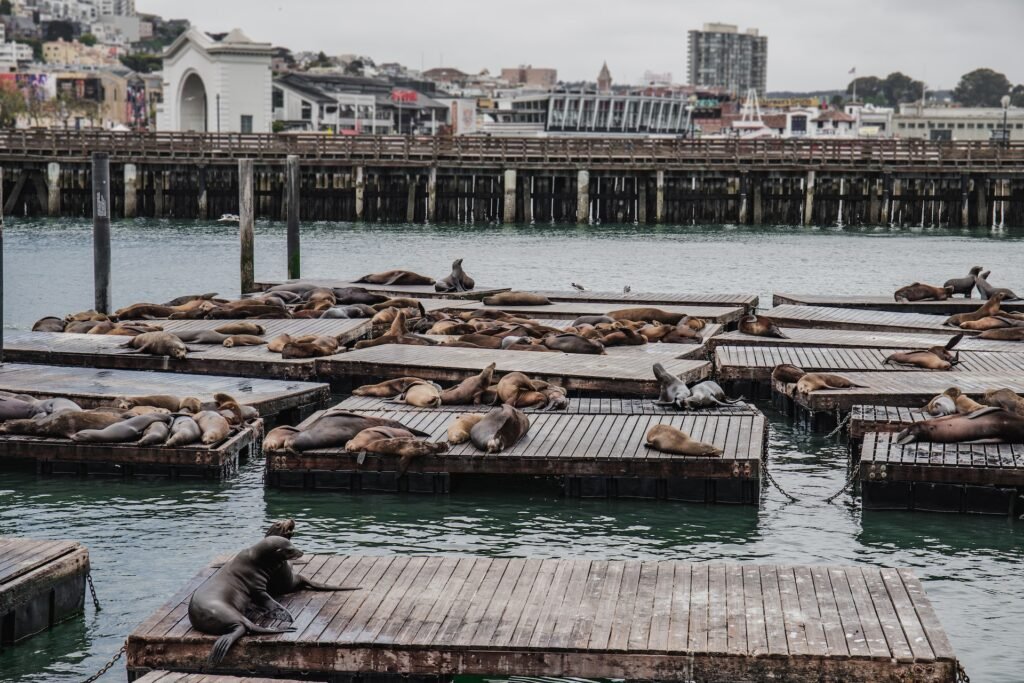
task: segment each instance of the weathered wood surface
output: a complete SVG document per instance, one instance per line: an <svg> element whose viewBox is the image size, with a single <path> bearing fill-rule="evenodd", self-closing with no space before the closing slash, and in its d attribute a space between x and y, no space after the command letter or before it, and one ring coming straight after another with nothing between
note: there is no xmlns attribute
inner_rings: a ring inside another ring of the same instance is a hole
<svg viewBox="0 0 1024 683"><path fill-rule="evenodd" d="M632 306L643 305L663 306L668 305L686 306L690 305L741 306L748 311L756 310L759 302L758 296L753 294L680 293L620 292L540 290L535 293L544 295L552 302L587 302L624 304Z"/></svg>
<svg viewBox="0 0 1024 683"><path fill-rule="evenodd" d="M354 282L350 279L326 278L303 278L299 280L268 280L260 281L255 284L256 289L264 291L280 284L299 282L319 286L337 288L345 288L352 287L363 288L370 292L399 297L452 299L479 299L484 296L510 290L508 287L482 286L476 286L473 290L462 292L437 292L433 285L383 285L367 283ZM438 277L438 279L445 277L451 273L449 269ZM474 269L468 266L467 270L471 275ZM428 273L420 273L432 277L436 277Z"/></svg>
<svg viewBox="0 0 1024 683"><path fill-rule="evenodd" d="M98 474L129 477L136 476L164 476L168 477L197 476L216 479L227 478L237 473L240 461L259 453L263 432L262 422L257 422L245 426L222 442L211 447L201 444L172 448L162 446L142 447L134 443L82 443L60 438L0 434L0 468L33 461L38 471L44 474Z"/></svg>
<svg viewBox="0 0 1024 683"><path fill-rule="evenodd" d="M285 411L319 409L330 399L330 387L325 384L303 382L180 374L125 370L100 370L89 368L12 363L0 365L0 391L29 394L38 398L66 397L74 400L86 409L107 405L115 397L164 394L183 396L194 396L203 400L212 400L215 393L228 393L241 403L257 409L262 417L279 414Z"/></svg>
<svg viewBox="0 0 1024 683"><path fill-rule="evenodd" d="M797 347L807 346L828 347L852 347L900 349L925 348L939 344L943 345L959 331L949 328L945 331L907 333L897 332L855 331L831 329L818 329L784 328L783 332L788 338L765 337L748 335L735 331L727 332L708 339L705 343L710 350L722 345L735 346ZM976 337L965 337L957 344L957 349L964 351L1003 352L1024 352L1024 343L1020 342L981 339Z"/></svg>
<svg viewBox="0 0 1024 683"><path fill-rule="evenodd" d="M139 678L135 679L135 683L302 683L294 679L285 679L258 677L243 677L209 674L195 674L159 670L150 672Z"/></svg>
<svg viewBox="0 0 1024 683"><path fill-rule="evenodd" d="M298 593L281 600L294 615L296 631L280 635L243 638L216 669L285 676L301 670L313 677L385 671L410 676L493 675L560 676L715 682L743 680L832 681L955 681L956 657L919 580L909 570L859 567L687 563L667 560L642 561L421 556L317 556L299 559L302 575L330 584L360 586L363 590L341 593ZM150 668L201 671L214 638L191 630L185 613L190 594L218 570L210 565L128 636L127 665L129 672Z"/></svg>
<svg viewBox="0 0 1024 683"><path fill-rule="evenodd" d="M773 297L773 306L796 305L887 311L936 315L949 315L974 311L984 303L985 299L979 299L976 290L970 300L959 296L942 301L895 302L892 295L884 296L864 296L818 295L775 293ZM1024 302L1020 301L1002 302L1002 309L1013 311L1024 311Z"/></svg>
<svg viewBox="0 0 1024 683"><path fill-rule="evenodd" d="M927 332L956 334L962 332L967 336L976 335L978 332L946 326L944 323L948 316L886 311L879 311L809 306L783 305L772 308L764 314L783 328L792 327L868 331L899 332Z"/></svg>
<svg viewBox="0 0 1024 683"><path fill-rule="evenodd" d="M934 418L919 408L872 405L854 405L851 410L851 416L849 424L849 435L851 440L861 441L868 432L898 432L913 423Z"/></svg>
<svg viewBox="0 0 1024 683"><path fill-rule="evenodd" d="M977 398L990 389L1008 388L1017 393L1024 393L1024 373L970 373L908 372L835 372L834 374L845 378L860 386L856 388L821 390L791 397L799 406L812 412L848 411L857 404L921 407L933 397L950 387L957 387L966 395ZM773 392L788 395L788 387L773 380Z"/></svg>
<svg viewBox="0 0 1024 683"><path fill-rule="evenodd" d="M570 397L568 407L561 411L552 411L556 414L627 415L677 415L687 413L668 406L656 405L652 399ZM376 411L402 411L419 412L425 409L378 398L357 396L349 396L335 406L335 408L357 412ZM695 414L708 415L761 414L753 404L739 403L691 412ZM490 406L470 405L452 405L428 409L433 411L461 413L468 412L482 412L488 410ZM524 411L529 413L545 411L530 408Z"/></svg>
<svg viewBox="0 0 1024 683"><path fill-rule="evenodd" d="M0 535L0 622L5 626L0 632L0 644L5 645L22 640L82 611L84 597L85 577L89 570L89 555L87 549L74 541L45 541Z"/></svg>
<svg viewBox="0 0 1024 683"><path fill-rule="evenodd" d="M335 336L345 343L361 338L369 333L371 326L370 319L324 319L293 318L289 319L256 319L244 321L220 320L168 320L138 321L152 324L171 332L185 330L201 330L214 329L233 322L252 322L260 325L266 329L264 337L268 341L281 334L286 333L292 336L314 335ZM191 348L214 349L219 345L189 343Z"/></svg>
<svg viewBox="0 0 1024 683"><path fill-rule="evenodd" d="M624 304L609 302L583 302L567 301L535 306L491 306L478 302L466 306L461 310L499 310L540 320L551 319L573 319L580 316L591 315L604 315L612 311L643 307L641 304ZM742 306L715 306L695 305L661 305L654 307L672 314L684 314L714 322L724 324L735 322L744 314L745 310Z"/></svg>
<svg viewBox="0 0 1024 683"><path fill-rule="evenodd" d="M1024 374L1024 353L992 353L965 351L959 353L960 362L948 371L923 370L919 368L882 362L895 351L888 349L821 347L784 347L720 346L715 349L714 359L717 377L724 381L750 380L763 382L770 379L773 368L781 364L792 364L808 371L914 372L939 373L953 375L982 372L991 373L1002 372ZM950 382L956 381L951 377Z"/></svg>
<svg viewBox="0 0 1024 683"><path fill-rule="evenodd" d="M637 353L633 356L572 354L404 345L384 345L319 359L316 367L319 378L334 382L344 380L364 384L405 376L414 376L446 383L456 382L475 374L491 363L495 363L497 374L520 370L535 379L542 379L556 383L570 390L617 392L627 396L657 394L659 388L651 369L654 361L660 361L668 371L688 381L696 381L710 377L711 364L705 361L672 359Z"/></svg>

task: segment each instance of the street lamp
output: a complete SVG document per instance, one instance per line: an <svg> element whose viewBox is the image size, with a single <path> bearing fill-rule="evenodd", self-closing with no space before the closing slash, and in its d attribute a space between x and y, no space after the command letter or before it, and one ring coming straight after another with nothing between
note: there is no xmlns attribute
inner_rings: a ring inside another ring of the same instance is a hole
<svg viewBox="0 0 1024 683"><path fill-rule="evenodd" d="M1009 137L1007 121L1008 108L1011 100L1010 96L1008 94L1001 97L1001 104L1004 110L1003 129L1003 146L1008 148L1009 142Z"/></svg>

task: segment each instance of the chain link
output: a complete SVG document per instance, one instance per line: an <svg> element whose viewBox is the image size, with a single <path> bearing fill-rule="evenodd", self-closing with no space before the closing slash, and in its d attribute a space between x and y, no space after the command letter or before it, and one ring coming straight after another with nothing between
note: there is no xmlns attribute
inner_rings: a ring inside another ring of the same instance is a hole
<svg viewBox="0 0 1024 683"><path fill-rule="evenodd" d="M956 677L957 683L970 683L970 678L963 666L961 662L957 661L957 666Z"/></svg>
<svg viewBox="0 0 1024 683"><path fill-rule="evenodd" d="M97 612L101 610L100 602L99 602L90 571L86 576L87 583L95 609Z"/></svg>
<svg viewBox="0 0 1024 683"><path fill-rule="evenodd" d="M851 472L843 486L833 494L824 500L825 503L831 503L849 488L853 482L855 482L859 473L858 467L852 466Z"/></svg>
<svg viewBox="0 0 1024 683"><path fill-rule="evenodd" d="M83 683L93 683L106 674L125 653L126 651L126 645L122 645L116 654L96 673L83 681Z"/></svg>
<svg viewBox="0 0 1024 683"><path fill-rule="evenodd" d="M766 456L762 458L762 470L767 480L771 484L791 502L796 502L798 499L787 492L782 488L774 478L769 470L767 457Z"/></svg>
<svg viewBox="0 0 1024 683"><path fill-rule="evenodd" d="M846 417L840 421L839 417L840 413L837 409L836 414L836 418L839 423L835 429L825 436L826 439L831 438L839 434L850 422L852 415L852 411L848 413Z"/></svg>

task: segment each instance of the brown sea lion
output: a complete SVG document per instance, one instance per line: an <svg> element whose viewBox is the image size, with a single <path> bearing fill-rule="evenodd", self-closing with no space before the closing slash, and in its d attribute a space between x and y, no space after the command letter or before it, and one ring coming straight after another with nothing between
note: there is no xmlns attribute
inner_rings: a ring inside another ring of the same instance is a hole
<svg viewBox="0 0 1024 683"><path fill-rule="evenodd" d="M618 346L632 346L643 345L647 343L647 339L638 333L628 327L618 329L604 335L597 340L606 348Z"/></svg>
<svg viewBox="0 0 1024 683"><path fill-rule="evenodd" d="M171 331L171 333L185 343L220 345L231 336L208 329L185 329Z"/></svg>
<svg viewBox="0 0 1024 683"><path fill-rule="evenodd" d="M116 310L114 314L116 318L121 320L144 319L158 318L160 319L167 318L176 311L172 307L149 303L138 303Z"/></svg>
<svg viewBox="0 0 1024 683"><path fill-rule="evenodd" d="M863 388L862 385L858 385L847 379L837 375L825 373L806 373L797 382L795 388L795 392L801 394L808 394L814 391L834 389L853 388Z"/></svg>
<svg viewBox="0 0 1024 683"><path fill-rule="evenodd" d="M72 321L68 322L64 329L64 333L75 334L86 334L95 327L106 324L109 321L90 320L85 321Z"/></svg>
<svg viewBox="0 0 1024 683"><path fill-rule="evenodd" d="M987 407L962 393L960 389L956 387L950 387L942 393L953 400L956 410L960 414L970 414L981 409Z"/></svg>
<svg viewBox="0 0 1024 683"><path fill-rule="evenodd" d="M199 426L202 435L201 438L202 443L209 446L216 444L227 438L231 431L231 427L227 419L217 411L207 410L198 412L193 418Z"/></svg>
<svg viewBox="0 0 1024 683"><path fill-rule="evenodd" d="M382 398L390 398L401 394L414 384L420 383L426 381L419 378L413 377L401 377L370 385L364 385L356 388L352 391L352 395L357 396L366 396Z"/></svg>
<svg viewBox="0 0 1024 683"><path fill-rule="evenodd" d="M739 332L749 335L765 337L770 337L787 339L788 338L775 323L770 317L749 314L740 319L738 326Z"/></svg>
<svg viewBox="0 0 1024 683"><path fill-rule="evenodd" d="M383 439L402 438L415 438L413 434L407 429L400 427L375 426L364 429L355 435L346 443L344 448L346 452L354 453L365 452L368 445L375 441Z"/></svg>
<svg viewBox="0 0 1024 683"><path fill-rule="evenodd" d="M393 323L401 314L403 322L403 331L408 331L405 327L405 323L408 319L416 317L420 315L418 309L411 307L406 308L392 307L387 307L376 313L371 319L371 323L376 326Z"/></svg>
<svg viewBox="0 0 1024 683"><path fill-rule="evenodd" d="M654 376L659 381L660 391L658 399L654 401L655 405L682 407L682 401L689 397L690 391L685 381L667 371L661 363L654 363L652 368Z"/></svg>
<svg viewBox="0 0 1024 683"><path fill-rule="evenodd" d="M501 349L503 344L503 338L481 334L472 333L461 335L456 339L450 341L445 345L453 345L452 341L461 343L459 345L470 345L476 348L497 349Z"/></svg>
<svg viewBox="0 0 1024 683"><path fill-rule="evenodd" d="M466 413L458 416L448 428L447 433L447 438L451 444L460 444L469 441L471 429L481 420L487 415L484 413Z"/></svg>
<svg viewBox="0 0 1024 683"><path fill-rule="evenodd" d="M65 321L57 317L51 316L47 316L36 321L31 328L32 331L49 332L60 333L65 331L66 324Z"/></svg>
<svg viewBox="0 0 1024 683"><path fill-rule="evenodd" d="M958 326L962 329L976 331L985 331L995 329L1011 328L1016 326L1012 320L999 316L989 316L976 321L964 321Z"/></svg>
<svg viewBox="0 0 1024 683"><path fill-rule="evenodd" d="M982 398L982 402L987 405L999 407L1007 411L1018 415L1024 417L1024 399L1011 390L1006 388L987 391Z"/></svg>
<svg viewBox="0 0 1024 683"><path fill-rule="evenodd" d="M1024 327L1010 327L1012 328L995 329L983 331L977 338L983 339L1009 341L1024 341Z"/></svg>
<svg viewBox="0 0 1024 683"><path fill-rule="evenodd" d="M213 330L224 335L248 335L261 336L266 333L266 328L262 325L250 322L242 321L221 324Z"/></svg>
<svg viewBox="0 0 1024 683"><path fill-rule="evenodd" d="M91 310L71 314L65 317L65 322L103 321L107 321L110 318L105 314L89 309Z"/></svg>
<svg viewBox="0 0 1024 683"><path fill-rule="evenodd" d="M392 400L396 403L402 403L422 408L435 407L439 407L442 403L441 394L442 390L440 386L434 382L424 381L420 381L410 386L399 396Z"/></svg>
<svg viewBox="0 0 1024 683"><path fill-rule="evenodd" d="M680 455L694 456L717 457L723 455L723 451L713 445L693 440L688 433L666 424L658 424L651 427L646 434L646 446L662 452Z"/></svg>
<svg viewBox="0 0 1024 683"><path fill-rule="evenodd" d="M470 334L475 332L476 328L469 324L456 320L449 319L436 322L426 331L427 334L436 335L457 335Z"/></svg>
<svg viewBox="0 0 1024 683"><path fill-rule="evenodd" d="M163 327L156 325L151 325L136 323L119 323L109 330L106 334L109 336L137 336L148 332L163 331Z"/></svg>
<svg viewBox="0 0 1024 683"><path fill-rule="evenodd" d="M774 367L771 376L773 381L781 382L787 384L795 384L802 377L807 374L806 371L792 364L781 364Z"/></svg>
<svg viewBox="0 0 1024 683"><path fill-rule="evenodd" d="M606 353L603 344L595 340L590 340L575 334L558 334L545 337L542 342L547 348L566 353L601 355Z"/></svg>
<svg viewBox="0 0 1024 683"><path fill-rule="evenodd" d="M552 303L548 298L542 295L529 292L515 291L502 292L489 296L483 298L483 304L493 306L533 306L548 305Z"/></svg>
<svg viewBox="0 0 1024 683"><path fill-rule="evenodd" d="M158 356L166 356L176 359L186 359L188 351L186 345L177 337L170 333L161 331L162 332L150 332L132 337L122 346L133 350L128 353L140 353Z"/></svg>
<svg viewBox="0 0 1024 683"><path fill-rule="evenodd" d="M163 304L163 305L171 307L183 305L195 301L203 301L213 299L218 295L215 291L211 293L208 293L192 295L185 295L177 297Z"/></svg>
<svg viewBox="0 0 1024 683"><path fill-rule="evenodd" d="M974 312L957 314L951 316L946 320L944 324L957 327L960 323L970 321L976 321L986 317L994 316L1000 312L1001 302L1006 298L1006 294L1002 292L997 292Z"/></svg>
<svg viewBox="0 0 1024 683"><path fill-rule="evenodd" d="M585 315L576 318L571 324L571 327L577 327L581 325L595 325L603 323L611 323L616 321L614 319L606 315Z"/></svg>
<svg viewBox="0 0 1024 683"><path fill-rule="evenodd" d="M268 351L279 353L283 351L284 347L296 340L294 340L288 333L283 333L268 342Z"/></svg>
<svg viewBox="0 0 1024 683"><path fill-rule="evenodd" d="M349 287L339 288L335 287L334 290L337 306L348 305L362 305L371 306L386 300L390 297L380 294L370 293L367 289L359 287ZM431 284L432 282L424 283Z"/></svg>
<svg viewBox="0 0 1024 683"><path fill-rule="evenodd" d="M975 277L975 285L983 298L990 298L996 293L1003 293L1006 300L1018 300L1021 298L1008 288L995 288L988 283L987 278L991 271L987 271Z"/></svg>
<svg viewBox="0 0 1024 683"><path fill-rule="evenodd" d="M162 422L154 422L145 429L142 437L137 444L142 447L163 445L169 436L169 424Z"/></svg>
<svg viewBox="0 0 1024 683"><path fill-rule="evenodd" d="M265 437L262 446L264 451L274 451L283 450L287 441L294 437L299 431L296 427L284 425L273 428Z"/></svg>
<svg viewBox="0 0 1024 683"><path fill-rule="evenodd" d="M939 287L915 282L910 285L898 289L894 294L894 300L899 303L921 301L942 301L948 299L953 293L953 287Z"/></svg>
<svg viewBox="0 0 1024 683"><path fill-rule="evenodd" d="M513 406L505 404L488 412L485 416L470 429L470 440L476 448L487 453L498 453L512 447L528 432L530 425L528 417L521 411Z"/></svg>
<svg viewBox="0 0 1024 683"><path fill-rule="evenodd" d="M986 407L967 415L950 415L914 423L899 433L897 437L897 443L904 445L917 442L947 443L979 442L990 443L1024 443L1024 417L1009 412L997 407Z"/></svg>
<svg viewBox="0 0 1024 683"><path fill-rule="evenodd" d="M608 312L607 316L614 320L622 320L642 322L658 322L668 325L676 325L686 315L682 313L672 313L653 307L637 307L633 308L621 309Z"/></svg>
<svg viewBox="0 0 1024 683"><path fill-rule="evenodd" d="M944 283L943 288L950 292L950 296L958 294L962 295L966 298L971 298L972 292L975 286L975 277L982 271L982 267L975 266L970 269L969 273L966 277L949 279Z"/></svg>
<svg viewBox="0 0 1024 683"><path fill-rule="evenodd" d="M700 343L703 339L697 330L703 329L703 325L696 327L692 324L696 319L686 316L679 323L660 339L661 343Z"/></svg>
<svg viewBox="0 0 1024 683"><path fill-rule="evenodd" d="M88 330L87 334L96 335L106 335L115 328L115 323L108 321L99 321Z"/></svg>
<svg viewBox="0 0 1024 683"><path fill-rule="evenodd" d="M891 364L908 365L925 369L950 371L954 365L958 363L958 354L954 354L952 350L964 336L960 334L951 338L945 346L937 346L926 349L918 349L902 352L895 352L883 359L883 364Z"/></svg>
<svg viewBox="0 0 1024 683"><path fill-rule="evenodd" d="M379 439L371 442L362 450L366 452L381 455L399 456L399 462L397 472L399 476L405 475L412 460L428 455L440 455L448 450L448 444L444 442L432 442L414 438L399 437L395 438Z"/></svg>
<svg viewBox="0 0 1024 683"><path fill-rule="evenodd" d="M373 273L365 275L352 282L359 283L367 283L381 285L428 285L436 283L434 279L426 276L420 275L411 271L401 270L392 270L379 273Z"/></svg>
<svg viewBox="0 0 1024 683"><path fill-rule="evenodd" d="M939 416L955 414L957 413L956 403L950 397L944 394L939 394L931 399L925 406L924 411L928 414L934 416Z"/></svg>
<svg viewBox="0 0 1024 683"><path fill-rule="evenodd" d="M547 404L547 397L540 392L535 390L532 380L525 374L521 372L512 372L503 376L498 382L495 390L497 397L501 402L519 408L524 408Z"/></svg>
<svg viewBox="0 0 1024 683"><path fill-rule="evenodd" d="M222 343L225 348L248 346L255 346L267 344L267 341L260 337L252 335L242 334L236 334L224 339Z"/></svg>
<svg viewBox="0 0 1024 683"><path fill-rule="evenodd" d="M71 439L76 442L97 443L122 443L136 441L141 438L147 427L155 422L171 423L172 417L168 414L148 414L130 418L125 420L121 420L101 429L86 429L72 434Z"/></svg>
<svg viewBox="0 0 1024 683"><path fill-rule="evenodd" d="M478 374L467 378L454 387L442 391L441 395L442 405L468 405L478 402L480 396L492 383L496 363L491 363Z"/></svg>
<svg viewBox="0 0 1024 683"><path fill-rule="evenodd" d="M655 343L659 342L675 330L673 326L655 322L644 325L639 331L639 334L649 341L649 343Z"/></svg>
<svg viewBox="0 0 1024 683"><path fill-rule="evenodd" d="M409 309L415 309L420 316L426 313L422 300L406 297L399 297L397 298L392 298L369 307L373 310L379 312L388 308Z"/></svg>
<svg viewBox="0 0 1024 683"><path fill-rule="evenodd" d="M151 406L137 406L121 413L123 418L132 417L142 415L160 413L167 414L171 414L172 411L162 408Z"/></svg>
<svg viewBox="0 0 1024 683"><path fill-rule="evenodd" d="M217 411L221 413L233 425L240 425L259 416L257 410L249 406L243 406L231 395L224 393L216 393L213 398L217 405Z"/></svg>
<svg viewBox="0 0 1024 683"><path fill-rule="evenodd" d="M114 404L121 410L128 410L138 406L150 406L162 408L172 412L179 410L181 406L181 400L178 396L170 395L147 395L145 396L119 397L114 400Z"/></svg>
<svg viewBox="0 0 1024 683"><path fill-rule="evenodd" d="M96 411L60 411L38 419L20 419L10 420L0 423L0 433L62 438L69 438L77 432L87 430L101 430L125 419L119 413Z"/></svg>
<svg viewBox="0 0 1024 683"><path fill-rule="evenodd" d="M455 291L460 292L473 290L475 286L475 281L469 275L465 273L462 267L463 258L460 258L453 261L451 274L444 278L433 283L437 292L451 292Z"/></svg>
<svg viewBox="0 0 1024 683"><path fill-rule="evenodd" d="M169 448L175 448L187 446L200 442L202 437L202 430L192 416L176 416L171 424L167 441L165 442L165 446Z"/></svg>
<svg viewBox="0 0 1024 683"><path fill-rule="evenodd" d="M339 353L344 350L337 338L329 336L318 336L312 339L303 339L290 341L281 349L282 359L301 359L322 357Z"/></svg>
<svg viewBox="0 0 1024 683"><path fill-rule="evenodd" d="M201 401L196 397L185 397L181 399L178 410L180 412L194 414L200 412L202 405Z"/></svg>
<svg viewBox="0 0 1024 683"><path fill-rule="evenodd" d="M364 429L376 426L385 426L406 429L417 436L429 436L429 434L409 427L397 421L336 410L332 410L325 413L285 443L285 450L295 453L310 450L344 447L347 442Z"/></svg>

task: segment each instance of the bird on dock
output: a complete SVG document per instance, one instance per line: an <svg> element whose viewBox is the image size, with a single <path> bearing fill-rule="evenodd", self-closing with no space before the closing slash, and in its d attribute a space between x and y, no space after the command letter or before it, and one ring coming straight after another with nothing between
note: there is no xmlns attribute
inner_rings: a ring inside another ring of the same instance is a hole
<svg viewBox="0 0 1024 683"><path fill-rule="evenodd" d="M582 292L587 291L587 289L581 285L578 284L574 282L570 282L571 286L576 290Z"/></svg>
<svg viewBox="0 0 1024 683"><path fill-rule="evenodd" d="M631 286L627 284L623 288L623 293L630 293L631 291Z"/></svg>

